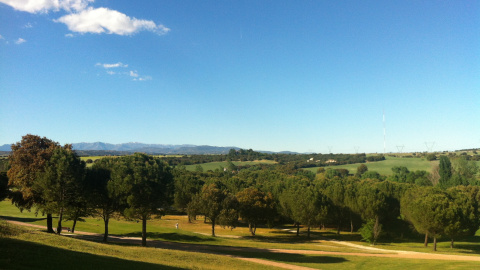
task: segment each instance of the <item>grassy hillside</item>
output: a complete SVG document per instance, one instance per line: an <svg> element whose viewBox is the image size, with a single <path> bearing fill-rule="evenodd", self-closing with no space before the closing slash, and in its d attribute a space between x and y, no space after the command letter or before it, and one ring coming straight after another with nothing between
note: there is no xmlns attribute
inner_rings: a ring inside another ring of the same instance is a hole
<svg viewBox="0 0 480 270"><path fill-rule="evenodd" d="M202 170L206 171L210 170L214 171L221 168L222 169L228 166L228 162L211 162L209 163L198 164L204 169ZM232 162L234 165L239 166L243 166L261 164L274 164L277 162L270 160L260 160L256 161L242 161L244 162L236 161ZM195 170L197 165L187 165L186 168L188 170L193 171Z"/></svg>
<svg viewBox="0 0 480 270"><path fill-rule="evenodd" d="M423 170L430 172L433 166L438 165L438 161L428 161L424 158L411 158L393 157L387 156L386 159L387 160L375 162L366 162L369 171L376 171L383 175L391 175L392 173L391 168L395 166L402 166L407 167L410 171ZM346 164L348 165L330 166L332 168L337 168L348 169L352 173L356 173L357 167L361 164ZM308 168L308 170L315 172L317 171L318 167Z"/></svg>
<svg viewBox="0 0 480 270"><path fill-rule="evenodd" d="M363 245L358 234L343 233L337 237L333 231L313 230L313 239L309 240L304 236L297 237L288 231L293 226L282 226L271 229L267 228L258 228L256 237L250 237L247 227L242 226L232 229L217 227L218 238L209 237L210 225L199 220L189 224L185 216L166 216L159 219L148 221L148 239L217 246L217 251L226 254L260 259L319 269L404 269L409 267L415 269L476 269L480 264L476 262L469 262L438 260L428 260L401 258L385 258L357 256L353 253L377 253L322 240L319 237L336 238ZM143 248L135 245L115 244L103 244L61 236L48 234L28 228L27 230L12 236L0 237L0 269L63 269L67 266L71 269L84 269L95 267L102 269L274 269L265 265L248 262L232 257L201 253L158 248ZM45 226L45 219L30 212L21 213L8 201L0 202L0 213L2 217ZM456 241L457 247L450 250L448 240L439 243L439 249L442 253L453 254L471 254L477 257L480 253L479 235L467 241ZM142 226L134 221L118 220L111 223L110 227L112 234L138 237ZM418 241L398 243L382 243L377 247L395 250L411 250L430 253L432 248L423 248L423 238L419 237ZM291 254L283 252L268 252L262 248L296 249L336 252L344 252L344 255L334 254ZM87 217L86 222L80 224L77 230L97 232L102 232L102 220ZM248 247L256 249L231 249L226 246ZM178 230L174 228L177 222L181 225ZM67 221L63 226L72 226Z"/></svg>

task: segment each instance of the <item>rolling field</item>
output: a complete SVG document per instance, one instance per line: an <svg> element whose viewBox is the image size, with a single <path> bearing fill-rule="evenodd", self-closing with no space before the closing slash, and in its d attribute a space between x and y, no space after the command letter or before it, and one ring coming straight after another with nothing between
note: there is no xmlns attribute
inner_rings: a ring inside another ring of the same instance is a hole
<svg viewBox="0 0 480 270"><path fill-rule="evenodd" d="M143 248L135 244L110 243L106 244L95 242L101 239L85 241L80 235L76 234L79 239L63 236L53 235L29 228L16 235L0 238L0 269L60 269L68 265L75 270L98 266L104 269L168 269L275 269L269 262L320 269L404 269L408 267L416 269L475 269L480 267L480 262L468 261L457 261L410 258L395 254L395 250L409 250L423 253L427 257L434 253L430 248L423 248L423 241L422 237L412 242L394 243L381 243L376 246L386 250L380 251L363 249L369 247L366 243L360 242L358 234L342 233L339 237L331 230L313 230L312 240L303 235L297 238L291 231L293 227L288 225L272 228L259 228L255 237L250 236L247 227L241 226L234 229L216 227L217 238L209 236L211 225L200 219L188 224L186 216L168 215L160 219L150 220L147 225L148 239L171 242L172 248ZM433 255L444 254L468 255L476 257L480 255L479 234L473 238L456 242L457 248L449 249L449 241L445 240L439 243L439 251ZM2 201L0 205L0 214L1 218L45 226L45 219L30 212L21 212L8 201ZM110 221L110 234L124 237L140 237L141 223L121 219ZM91 232L103 233L103 220L94 218L86 218L86 222L80 222L75 230ZM174 245L193 245L195 253L176 249ZM341 243L345 240L358 246L347 246ZM343 241L324 241L325 237L338 239ZM257 263L245 261L245 257L258 260ZM72 222L64 222L63 226L70 227ZM213 252L205 250L209 246L214 247ZM175 223L179 223L179 230L175 229ZM228 254L229 258L218 254ZM148 245L154 246L154 241Z"/></svg>
<svg viewBox="0 0 480 270"><path fill-rule="evenodd" d="M204 171L208 171L209 170L216 171L214 170L219 169L224 170L222 169L228 166L228 162L211 162L209 163L198 164L192 165L188 165L187 164L186 169L191 171L195 171L197 165L201 165ZM232 163L237 166L255 165L258 164L274 164L277 162L270 160L258 160L256 161L233 161Z"/></svg>
<svg viewBox="0 0 480 270"><path fill-rule="evenodd" d="M439 160L433 161L428 161L424 158L409 158L393 157L387 156L385 161L369 162L365 163L369 171L376 171L382 175L387 175L387 176L392 174L391 168L395 166L402 166L407 167L410 171L423 170L430 172L432 167L439 164ZM349 170L351 174L355 173L360 163L355 164L351 164L334 166L324 167L327 168L340 168ZM309 168L305 169L316 173L318 167L314 167L313 168Z"/></svg>

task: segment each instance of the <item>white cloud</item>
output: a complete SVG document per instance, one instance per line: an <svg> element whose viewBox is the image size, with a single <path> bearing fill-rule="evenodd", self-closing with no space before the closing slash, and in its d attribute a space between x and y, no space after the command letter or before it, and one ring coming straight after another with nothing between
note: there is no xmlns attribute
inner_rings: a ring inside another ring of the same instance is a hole
<svg viewBox="0 0 480 270"><path fill-rule="evenodd" d="M0 40L4 39L4 38L1 34L0 36Z"/></svg>
<svg viewBox="0 0 480 270"><path fill-rule="evenodd" d="M27 23L24 27L25 28L29 29L27 28L32 28L33 27L31 23Z"/></svg>
<svg viewBox="0 0 480 270"><path fill-rule="evenodd" d="M117 68L127 68L129 64L123 64L122 62L118 62L116 63L96 63L95 66L97 67L101 67L105 69L107 74L111 75L126 76L131 77L133 81L143 81L152 80L152 76L143 76L139 74L137 70L123 71L120 69L120 71L114 71L111 69Z"/></svg>
<svg viewBox="0 0 480 270"><path fill-rule="evenodd" d="M91 7L76 13L66 15L54 21L66 24L69 30L73 32L86 33L96 33L98 34L103 33L123 35L131 35L143 30L151 31L161 35L165 34L171 30L162 25L157 25L152 21L135 19L137 18L132 18L120 12L106 8L91 8Z"/></svg>
<svg viewBox="0 0 480 270"><path fill-rule="evenodd" d="M139 76L137 72L138 71L130 71L129 75L132 77L136 77L135 78Z"/></svg>
<svg viewBox="0 0 480 270"><path fill-rule="evenodd" d="M86 8L90 2L92 2L95 0L0 0L0 2L10 6L17 10L32 13L46 13L51 10L54 11L58 11L61 9L65 10L69 12L82 10Z"/></svg>
<svg viewBox="0 0 480 270"><path fill-rule="evenodd" d="M70 33L66 34L65 33L65 37L69 37L70 38L74 37L74 35Z"/></svg>
<svg viewBox="0 0 480 270"><path fill-rule="evenodd" d="M94 66L101 66L106 69L113 68L117 68L119 67L124 68L128 67L128 64L124 64L120 62L116 62L118 63L111 64L103 63L104 64L100 63L98 63Z"/></svg>
<svg viewBox="0 0 480 270"><path fill-rule="evenodd" d="M18 38L15 42L15 44L21 44L26 42L26 40L22 38Z"/></svg>

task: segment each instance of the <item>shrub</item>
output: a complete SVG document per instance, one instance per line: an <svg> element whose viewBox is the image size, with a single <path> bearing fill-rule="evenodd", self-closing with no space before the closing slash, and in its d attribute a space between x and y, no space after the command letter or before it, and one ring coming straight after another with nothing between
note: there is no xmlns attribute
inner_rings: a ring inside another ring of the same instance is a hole
<svg viewBox="0 0 480 270"><path fill-rule="evenodd" d="M23 230L19 227L14 225L9 224L6 220L0 219L0 238L5 237L19 235L22 231Z"/></svg>
<svg viewBox="0 0 480 270"><path fill-rule="evenodd" d="M366 222L368 223L363 224L359 231L362 237L362 240L366 241L374 246L377 241L379 237L382 230L382 226L379 222L378 218L376 219L370 219Z"/></svg>

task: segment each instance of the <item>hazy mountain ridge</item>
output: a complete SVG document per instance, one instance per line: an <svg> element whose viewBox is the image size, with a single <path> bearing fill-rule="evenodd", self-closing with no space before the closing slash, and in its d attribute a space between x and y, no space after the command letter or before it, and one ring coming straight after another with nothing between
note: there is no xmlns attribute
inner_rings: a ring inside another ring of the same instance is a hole
<svg viewBox="0 0 480 270"><path fill-rule="evenodd" d="M112 144L100 142L93 143L76 143L72 144L74 150L81 151L107 151L130 152L142 152L150 154L226 154L231 148L237 149L241 149L237 147L228 147L206 146L208 145L199 146L187 144L179 145L151 144L147 144L134 142L129 143L117 144Z"/></svg>
<svg viewBox="0 0 480 270"><path fill-rule="evenodd" d="M149 144L134 142L118 144L114 144L102 142L97 142L89 143L84 142L80 143L73 143L72 145L74 150L76 150L79 155L120 155L130 154L136 152L141 152L149 154L177 154L181 155L204 154L227 154L232 149L239 150L239 147L231 146L223 147L204 145L196 145L186 144L178 145L156 144ZM6 144L1 146L0 147L0 151L11 152L11 144ZM258 152L272 153L276 153L271 151L260 151ZM285 151L285 153L293 153L295 152Z"/></svg>

